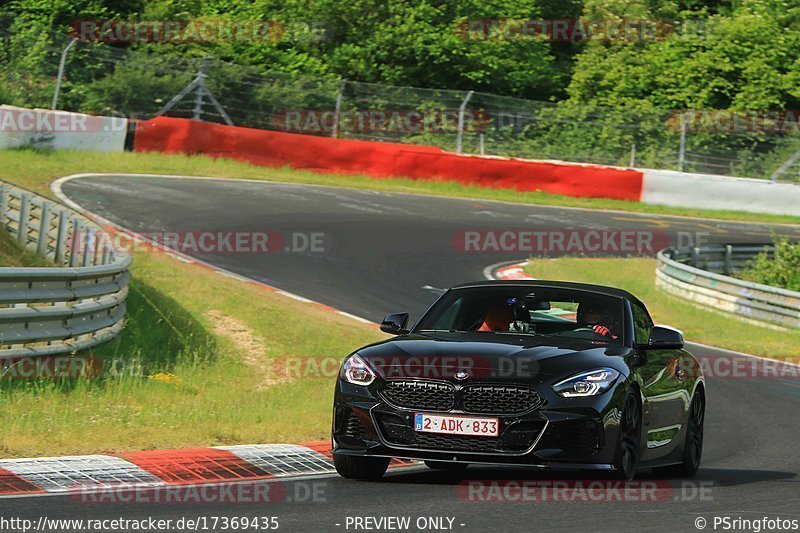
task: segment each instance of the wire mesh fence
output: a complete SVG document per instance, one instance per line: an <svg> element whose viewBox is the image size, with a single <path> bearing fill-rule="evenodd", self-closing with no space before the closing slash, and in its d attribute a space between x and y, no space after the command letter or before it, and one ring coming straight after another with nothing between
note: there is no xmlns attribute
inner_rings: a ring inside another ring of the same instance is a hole
<svg viewBox="0 0 800 533"><path fill-rule="evenodd" d="M271 71L265 66L235 64L210 57L199 57L196 48L182 53L156 45L125 47L77 40L65 55L68 35L22 36L5 28L0 31L0 103L32 107L50 107L57 81L60 61L64 54L63 77L58 98L58 109L143 120L163 115L303 134L391 142L432 145L462 153L559 160L750 177L800 183L800 136L797 128L729 128L729 123L701 123L705 113L686 110L611 108L565 102L555 103L521 99L485 93L393 86L328 78L316 78Z"/></svg>

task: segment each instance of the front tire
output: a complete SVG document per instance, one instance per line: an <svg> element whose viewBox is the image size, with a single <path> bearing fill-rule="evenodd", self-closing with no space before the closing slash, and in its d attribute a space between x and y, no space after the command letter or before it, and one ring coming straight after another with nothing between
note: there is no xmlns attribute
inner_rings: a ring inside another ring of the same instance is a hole
<svg viewBox="0 0 800 533"><path fill-rule="evenodd" d="M675 465L654 468L654 473L667 477L693 477L699 468L702 457L705 402L704 392L701 387L695 393L690 404L687 420L687 429L683 451L683 462Z"/></svg>
<svg viewBox="0 0 800 533"><path fill-rule="evenodd" d="M391 460L387 458L374 457L352 456L337 454L333 454L333 460L336 471L341 476L349 479L368 480L372 481L380 479L386 471Z"/></svg>
<svg viewBox="0 0 800 533"><path fill-rule="evenodd" d="M619 429L619 436L614 463L618 477L628 480L635 479L641 454L641 444L642 412L640 399L635 389L627 393L623 406Z"/></svg>

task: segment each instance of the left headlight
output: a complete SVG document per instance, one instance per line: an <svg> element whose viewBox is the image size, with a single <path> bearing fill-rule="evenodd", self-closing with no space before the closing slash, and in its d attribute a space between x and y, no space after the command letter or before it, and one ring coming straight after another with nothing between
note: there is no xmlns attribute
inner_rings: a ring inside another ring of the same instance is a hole
<svg viewBox="0 0 800 533"><path fill-rule="evenodd" d="M564 397L585 397L599 394L611 387L620 374L618 371L608 368L601 368L573 376L557 383L552 388L559 394Z"/></svg>
<svg viewBox="0 0 800 533"><path fill-rule="evenodd" d="M374 373L362 358L355 354L347 358L341 367L339 375L341 379L354 384L365 386L370 384L374 381L375 377Z"/></svg>

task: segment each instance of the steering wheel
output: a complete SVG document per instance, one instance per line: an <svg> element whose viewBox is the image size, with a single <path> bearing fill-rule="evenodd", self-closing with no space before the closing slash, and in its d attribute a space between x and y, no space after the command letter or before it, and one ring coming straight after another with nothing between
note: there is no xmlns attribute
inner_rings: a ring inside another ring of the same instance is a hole
<svg viewBox="0 0 800 533"><path fill-rule="evenodd" d="M598 333L591 327L584 326L574 329L565 331L562 333L568 333L572 336L579 338L590 339L595 340L600 339L608 341L612 340L611 336L606 336ZM579 335L571 335L575 333Z"/></svg>

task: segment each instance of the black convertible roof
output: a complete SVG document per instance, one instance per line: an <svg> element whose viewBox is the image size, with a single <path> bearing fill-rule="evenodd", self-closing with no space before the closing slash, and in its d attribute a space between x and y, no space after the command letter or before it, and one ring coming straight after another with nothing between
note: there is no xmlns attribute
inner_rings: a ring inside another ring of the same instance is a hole
<svg viewBox="0 0 800 533"><path fill-rule="evenodd" d="M564 281L550 280L496 280L488 281L471 282L457 285L451 288L456 289L474 287L481 287L522 286L534 288L538 287L545 288L558 288L571 289L592 292L599 294L627 299L644 307L642 302L628 291L618 288L600 285Z"/></svg>

